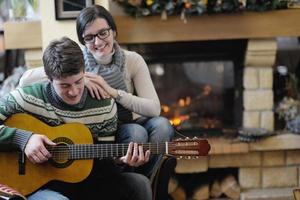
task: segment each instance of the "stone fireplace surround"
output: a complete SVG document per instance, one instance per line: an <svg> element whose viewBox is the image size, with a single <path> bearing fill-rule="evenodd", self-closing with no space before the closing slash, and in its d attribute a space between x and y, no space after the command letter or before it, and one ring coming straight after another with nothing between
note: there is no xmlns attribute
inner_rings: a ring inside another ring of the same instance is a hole
<svg viewBox="0 0 300 200"><path fill-rule="evenodd" d="M171 17L166 21L161 21L159 17L151 17L147 19L135 19L124 16L116 17L119 30L118 40L122 43L166 42L175 41L214 40L223 39L249 39L245 56L245 64L243 74L243 117L242 121L243 127L264 128L270 131L274 131L273 92L273 67L277 49L276 36L300 36L300 30L300 15L299 10L289 10L287 11L276 11L263 14L253 14L206 16L189 19L187 24L183 24L178 18ZM230 139L222 138L210 138L209 140L212 148L208 156L192 160L179 160L176 169L176 173L194 173L205 172L210 169L238 168L238 180L241 190L240 199L246 200L275 199L292 199L292 188L300 186L300 136L288 133L283 133L252 143L245 143ZM209 199L209 185L204 185L201 199Z"/></svg>

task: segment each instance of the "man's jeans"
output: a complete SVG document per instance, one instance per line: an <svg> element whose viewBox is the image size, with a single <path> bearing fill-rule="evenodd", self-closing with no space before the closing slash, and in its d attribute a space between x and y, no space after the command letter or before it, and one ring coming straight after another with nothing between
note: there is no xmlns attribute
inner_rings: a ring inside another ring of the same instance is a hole
<svg viewBox="0 0 300 200"><path fill-rule="evenodd" d="M87 186L88 189L94 191L87 191L86 187L83 191L78 190L74 189L75 190L73 195L79 193L75 198L76 200L81 199L79 200L88 199L99 199L122 200L152 200L152 194L151 185L149 179L144 176L140 174L134 173L122 173L120 178L125 181L125 185L121 185L116 181L112 181L111 183L99 180L99 183L95 182L94 185ZM49 189L41 189L36 192L28 197L28 200L70 200L66 197L59 193ZM87 196L92 194L93 197ZM126 187L126 185L130 185L130 187ZM74 199L73 197L70 199Z"/></svg>
<svg viewBox="0 0 300 200"><path fill-rule="evenodd" d="M57 192L51 190L45 189L43 190L39 190L33 194L28 197L27 199L30 200L69 200L68 198Z"/></svg>

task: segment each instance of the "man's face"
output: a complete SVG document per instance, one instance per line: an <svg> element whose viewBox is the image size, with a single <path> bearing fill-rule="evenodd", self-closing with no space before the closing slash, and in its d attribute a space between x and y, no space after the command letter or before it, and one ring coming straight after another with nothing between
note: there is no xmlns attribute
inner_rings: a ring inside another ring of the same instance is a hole
<svg viewBox="0 0 300 200"><path fill-rule="evenodd" d="M52 84L56 92L62 100L66 103L70 105L74 105L80 102L84 89L84 72L81 72L77 74L63 78L55 79L52 80Z"/></svg>

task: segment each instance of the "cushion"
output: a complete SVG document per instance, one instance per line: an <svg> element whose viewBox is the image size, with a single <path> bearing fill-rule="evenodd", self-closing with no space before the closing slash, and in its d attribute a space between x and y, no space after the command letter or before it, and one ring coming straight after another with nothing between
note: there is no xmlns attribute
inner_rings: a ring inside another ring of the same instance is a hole
<svg viewBox="0 0 300 200"><path fill-rule="evenodd" d="M5 199L22 200L26 200L26 198L17 191L6 185L0 183L0 199Z"/></svg>

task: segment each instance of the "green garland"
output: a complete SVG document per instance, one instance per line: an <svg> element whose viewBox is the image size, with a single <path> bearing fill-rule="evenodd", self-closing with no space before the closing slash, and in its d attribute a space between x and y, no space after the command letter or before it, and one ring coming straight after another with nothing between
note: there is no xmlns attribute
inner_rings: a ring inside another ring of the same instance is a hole
<svg viewBox="0 0 300 200"><path fill-rule="evenodd" d="M287 8L288 2L290 0L114 0L123 7L125 12L130 15L137 17L155 15L161 15L162 19L166 19L168 15L181 15L182 19L186 19L186 16L195 15L201 15L205 13L227 13L238 12L246 10L251 11L265 11L279 9L283 9Z"/></svg>

